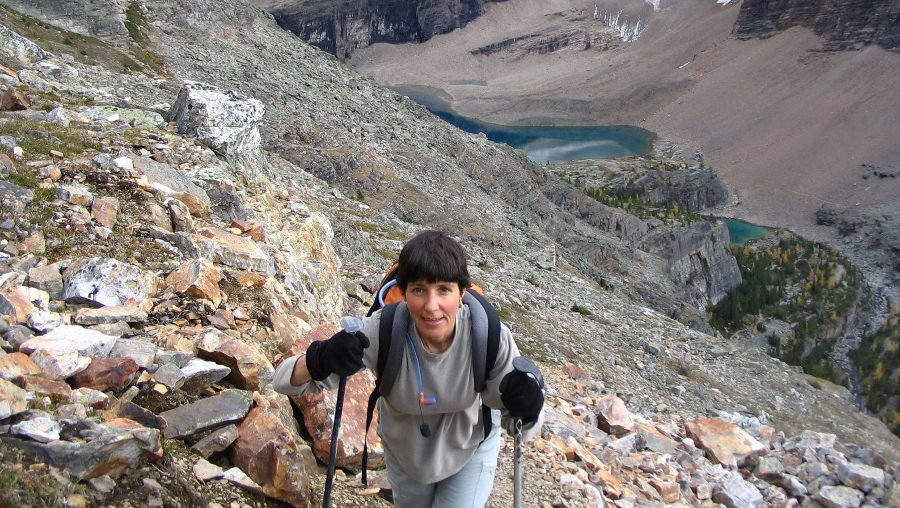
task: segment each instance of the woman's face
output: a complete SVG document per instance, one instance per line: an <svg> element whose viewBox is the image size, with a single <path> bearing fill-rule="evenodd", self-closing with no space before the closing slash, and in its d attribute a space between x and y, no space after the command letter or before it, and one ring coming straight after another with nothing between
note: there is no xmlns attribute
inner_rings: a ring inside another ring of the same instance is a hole
<svg viewBox="0 0 900 508"><path fill-rule="evenodd" d="M440 343L450 338L454 334L457 311L461 304L462 294L457 283L440 281L430 283L424 280L409 283L405 291L405 298L409 311L420 337L424 340Z"/></svg>

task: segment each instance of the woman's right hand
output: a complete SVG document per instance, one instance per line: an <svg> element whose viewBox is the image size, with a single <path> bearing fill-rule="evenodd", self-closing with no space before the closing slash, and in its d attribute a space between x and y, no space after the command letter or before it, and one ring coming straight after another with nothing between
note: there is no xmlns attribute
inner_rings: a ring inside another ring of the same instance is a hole
<svg viewBox="0 0 900 508"><path fill-rule="evenodd" d="M323 380L333 373L343 376L350 376L363 368L363 351L371 345L369 340L363 332L349 332L342 330L326 340L313 342L306 351L306 362L308 370L313 380L319 381Z"/></svg>

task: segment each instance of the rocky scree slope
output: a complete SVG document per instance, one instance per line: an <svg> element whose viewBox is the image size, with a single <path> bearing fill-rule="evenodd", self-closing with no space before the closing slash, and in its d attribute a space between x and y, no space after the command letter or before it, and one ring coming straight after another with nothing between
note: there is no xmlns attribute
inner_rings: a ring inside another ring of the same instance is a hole
<svg viewBox="0 0 900 508"><path fill-rule="evenodd" d="M273 360L325 331L342 312L357 313L370 296L362 288L381 272L399 244L422 225L447 226L439 214L411 216L412 206L392 210L367 192L356 201L281 155L254 145L259 118L261 103L210 85L183 86L164 77L126 76L79 64L62 55L26 64L3 86L20 91L23 113L7 113L10 153L3 200L18 213L8 214L3 285L9 381L2 386L12 414L3 418L8 442L37 455L56 469L68 464L73 479L93 480L83 497L129 495L133 506L151 502L220 502L235 493L212 479L221 474L178 444L199 445L198 437L211 437L196 453L226 467L224 479L299 506L316 493L313 452L327 435L306 444L295 428L287 400L267 390ZM806 491L792 490L793 501L844 493L892 504L896 441L871 419L848 411L847 391L805 379L781 363L733 344L718 342L606 290L573 270L565 252L521 225L482 221L459 233L472 251L474 275L500 304L524 348L541 360L555 394L550 404L563 410L556 426L577 415L571 437L560 443L549 430L528 454L534 500L576 506L597 504L596 491L623 506L683 497L704 502L714 495L780 498L795 476ZM752 430L762 420L792 435L804 427L838 433L841 443L864 443L842 455L828 435L797 438L803 456L775 481L747 489L727 472L755 467L754 460L715 458L698 435L689 439L686 420L715 414L742 423L776 455L795 446L768 430ZM646 422L688 453L678 465L634 429L597 431L590 415L613 403L600 400L613 392ZM428 131L471 143L469 155L516 156L503 148L446 128L420 108L378 89L387 103L400 102L400 114L421 118ZM311 51L303 68L310 82L319 83L319 103L347 95L346 82L323 79L342 69ZM340 168L346 153L304 138L294 141L299 162ZM158 114L179 117L172 105L216 112L212 104L226 104L228 132L209 135L217 121L199 119L168 125ZM95 450L110 442L123 443L129 462L111 467ZM871 479L855 483L839 464L862 462L883 473L864 470ZM402 181L383 160L381 171L406 193L416 191L415 180ZM345 481L346 494L362 504L376 501ZM36 132L52 132L52 147L31 144ZM306 411L305 430L331 427ZM590 374L560 368L567 358L576 359ZM494 210L513 216L504 202L480 198ZM344 457L349 464L356 451L348 431ZM589 458L618 443L599 466ZM124 286L98 278L104 272L130 282ZM287 475L268 476L273 459ZM173 46L174 55L189 56L191 46ZM89 142L62 145L68 134ZM328 399L311 400L312 409L329 406ZM75 349L53 350L59 342L80 345ZM364 378L351 400L367 392ZM496 506L503 506L504 486L498 488ZM273 457L271 448L298 452ZM357 134L338 122L333 131ZM229 407L228 423L221 420L222 406ZM266 503L251 495L239 502ZM361 113L337 109L353 120ZM573 302L590 312L570 312ZM293 41L297 54L311 50ZM706 459L726 464L706 468ZM40 218L52 209L52 223ZM214 417L202 410L217 405ZM349 106L361 111L369 102Z"/></svg>
<svg viewBox="0 0 900 508"><path fill-rule="evenodd" d="M581 203L588 203L591 215L611 224L621 211L577 199L574 210L560 208L552 199L553 194L578 192L527 159L519 152L449 128L420 106L324 57L283 31L273 31L270 16L245 4L218 4L183 15L183 10L171 4L148 4L148 20L159 28L167 43L163 50L177 75L261 98L269 108L260 128L264 143L294 164L323 179L340 184L351 195L361 195L377 209L387 207L411 224L444 228L469 239L478 248L538 254L555 243L567 260L613 291L647 303L651 307L707 331L699 309L681 304L694 301L672 278L655 276L666 271L662 259L652 255L635 260L634 248L579 217ZM340 254L356 251L370 259L380 258L370 249L353 243ZM339 235L339 244L359 237L351 231ZM245 19L246 27L233 27L232 19ZM508 227L522 231L521 235L503 234Z"/></svg>

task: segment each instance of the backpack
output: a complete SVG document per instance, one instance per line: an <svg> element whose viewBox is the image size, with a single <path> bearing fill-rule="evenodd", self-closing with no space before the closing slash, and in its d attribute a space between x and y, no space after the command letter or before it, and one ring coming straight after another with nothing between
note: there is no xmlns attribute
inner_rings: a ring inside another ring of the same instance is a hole
<svg viewBox="0 0 900 508"><path fill-rule="evenodd" d="M367 408L364 444L362 459L362 483L367 486L367 461L368 457L367 436L373 417L378 398L389 395L398 375L406 346L405 336L408 329L409 313L395 279L399 264L395 263L388 272L377 291L375 300L367 315L370 316L380 308L382 312L379 330L379 348L375 386L369 397ZM499 346L501 328L498 314L491 304L483 297L481 288L473 285L463 296L463 303L468 306L472 317L473 363L473 373L476 391L483 391L490 370L496 362ZM492 428L491 409L482 403L482 417L484 424L484 439L490 434Z"/></svg>

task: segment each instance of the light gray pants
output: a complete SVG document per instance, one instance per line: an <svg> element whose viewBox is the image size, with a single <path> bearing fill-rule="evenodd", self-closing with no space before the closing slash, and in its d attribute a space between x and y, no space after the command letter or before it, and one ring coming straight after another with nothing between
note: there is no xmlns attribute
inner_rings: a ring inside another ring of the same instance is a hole
<svg viewBox="0 0 900 508"><path fill-rule="evenodd" d="M389 480L392 488L394 505L399 508L482 508L486 503L492 490L500 444L499 424L495 423L489 436L479 446L472 458L459 472L439 482L428 484L419 483L405 475L397 465L395 459L385 449L385 458ZM436 456L434 460L441 460Z"/></svg>

